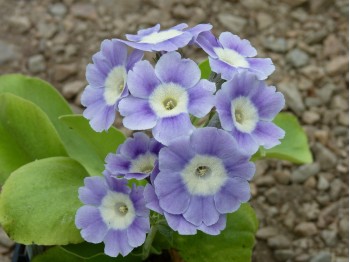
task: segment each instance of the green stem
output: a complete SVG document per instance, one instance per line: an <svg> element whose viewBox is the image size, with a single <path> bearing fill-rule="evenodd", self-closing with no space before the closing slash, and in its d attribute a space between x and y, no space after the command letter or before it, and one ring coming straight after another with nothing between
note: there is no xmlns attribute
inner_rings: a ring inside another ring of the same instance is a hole
<svg viewBox="0 0 350 262"><path fill-rule="evenodd" d="M157 231L157 227L158 226L154 225L150 227L152 228L151 229L147 236L147 237L143 246L143 250L142 259L145 260L149 256L153 241L156 235Z"/></svg>

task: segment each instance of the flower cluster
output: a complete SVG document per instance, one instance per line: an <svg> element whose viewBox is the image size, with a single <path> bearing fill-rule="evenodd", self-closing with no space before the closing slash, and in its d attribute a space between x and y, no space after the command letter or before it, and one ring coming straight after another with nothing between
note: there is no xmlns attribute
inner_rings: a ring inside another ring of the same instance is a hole
<svg viewBox="0 0 350 262"><path fill-rule="evenodd" d="M83 93L82 104L86 107L84 114L95 131L108 130L114 122L117 110L123 118L123 125L130 130L151 130L153 139L141 132L136 133L106 157L104 176L86 178L84 187L79 189L79 196L84 205L77 211L76 224L85 240L94 243L105 242L105 254L112 256L127 255L134 248L143 244L151 227L149 217L150 210L164 217L171 229L185 235L195 234L199 230L211 235L218 235L226 226L226 215L235 211L250 198L249 181L255 173L255 165L249 160L260 146L268 149L277 145L284 136L284 131L271 122L284 105L284 97L272 86L267 86L264 80L275 70L270 58L253 58L257 53L248 40L243 40L229 32L222 33L218 39L211 33L212 25L202 24L188 29L186 24L181 24L162 31L159 25L141 30L135 35L126 35L127 40L116 39L103 41L99 52L92 57L93 63L87 66L86 77L89 84ZM177 50L188 45L194 45L202 49L208 54L212 74L209 80L201 78L201 72L196 62L182 56ZM144 51L157 52L155 65L146 60L142 60ZM143 181L146 186L128 186L136 180ZM215 116L221 121L219 126L210 125ZM128 55L128 47L135 49Z"/></svg>

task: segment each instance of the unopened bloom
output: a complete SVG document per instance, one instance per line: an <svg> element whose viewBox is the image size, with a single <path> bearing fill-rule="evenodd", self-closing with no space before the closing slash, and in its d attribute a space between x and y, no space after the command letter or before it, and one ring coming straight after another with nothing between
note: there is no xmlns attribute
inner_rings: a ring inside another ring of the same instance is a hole
<svg viewBox="0 0 350 262"><path fill-rule="evenodd" d="M169 146L162 149L159 155L159 172L154 181L155 194L159 200L159 207L165 212L165 216L170 226L181 226L183 231L187 230L190 231L193 227L197 228L210 227L216 225L222 229L222 222L225 228L225 215L235 211L239 208L240 204L249 200L250 196L250 188L248 182L252 177L255 171L255 165L249 161L250 155L245 154L239 150L233 137L223 130L211 127L206 127L194 131L191 136L182 137L172 142Z"/></svg>
<svg viewBox="0 0 350 262"><path fill-rule="evenodd" d="M118 109L118 104L120 100L128 95L128 89L126 85L127 75L128 71L143 57L143 51L135 50L128 56L127 46L124 44L116 40L104 40L101 45L101 51L98 52L92 57L93 63L88 65L86 71L86 77L89 84L84 91L81 100L82 105L86 107L83 113L84 117L90 120L91 127L96 131L100 132L109 129L115 119L116 112Z"/></svg>
<svg viewBox="0 0 350 262"><path fill-rule="evenodd" d="M182 59L179 53L173 52L162 55L154 69L148 61L139 61L129 73L127 83L131 95L120 102L119 107L120 113L124 116L123 123L125 127L134 130L143 130L152 128L152 132L155 139L166 145L172 140L180 136L188 135L192 132L194 128L190 120L189 114L199 117L204 117L212 109L214 102L214 98L215 84L206 80L200 78L201 73L197 64L193 61L189 59Z"/></svg>
<svg viewBox="0 0 350 262"><path fill-rule="evenodd" d="M135 186L131 189L126 186L126 180L113 178L108 176L104 177L95 177L84 178L85 186L79 189L79 198L85 205L78 209L75 220L77 228L81 230L81 235L87 242L94 243L104 242L105 246L104 252L110 256L115 257L119 254L125 256L131 252L134 248L143 244L146 237L146 233L150 230L149 215L149 211L145 206L145 202L143 196L143 187L137 187Z"/></svg>
<svg viewBox="0 0 350 262"><path fill-rule="evenodd" d="M216 104L217 111L219 116L222 128L232 134L238 143L239 147L251 154L257 152L259 145L268 149L280 144L279 140L283 138L285 133L282 129L275 125L272 121L276 114L281 111L285 103L284 97L282 93L276 92L276 88L272 86L266 86L265 82L257 79L255 75L247 72L234 75L233 79L223 84L221 89L216 94L217 99Z"/></svg>
<svg viewBox="0 0 350 262"><path fill-rule="evenodd" d="M166 52L174 51L189 44L193 42L200 33L211 30L212 25L208 24L200 24L190 29L186 29L189 25L183 23L169 29L160 31L160 24L158 24L153 27L145 29L139 30L136 35L126 34L126 38L129 40L118 40L134 48L145 51L168 51Z"/></svg>
<svg viewBox="0 0 350 262"><path fill-rule="evenodd" d="M116 154L110 153L106 158L106 169L112 176L123 177L127 179L131 179L134 178L138 180L143 179L147 177L153 172L158 155L159 151L162 147L162 144L161 144L153 138L149 138L146 134L139 132L133 134L133 138L128 138L123 144L118 147Z"/></svg>
<svg viewBox="0 0 350 262"><path fill-rule="evenodd" d="M209 61L211 70L221 75L222 79L228 80L232 79L233 75L238 72L249 70L248 71L255 74L260 80L266 79L275 69L275 68L270 58L252 58L257 55L256 49L252 46L248 40L241 39L236 35L229 32L225 32L221 33L218 40L211 32L202 32L197 38L196 42L209 56Z"/></svg>

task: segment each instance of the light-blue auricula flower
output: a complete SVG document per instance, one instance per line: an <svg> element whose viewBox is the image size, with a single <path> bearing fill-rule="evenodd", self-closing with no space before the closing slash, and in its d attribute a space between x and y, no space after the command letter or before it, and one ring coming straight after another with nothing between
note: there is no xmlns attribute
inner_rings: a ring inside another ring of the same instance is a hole
<svg viewBox="0 0 350 262"><path fill-rule="evenodd" d="M123 123L126 128L133 130L141 130L152 129L152 133L155 139L166 145L173 139L191 134L194 128L190 120L189 114L199 117L204 117L212 109L214 102L214 98L215 84L204 79L200 79L201 75L198 65L193 61L189 59L182 59L180 54L176 52L172 52L162 55L154 69L148 61L139 61L129 73L127 83L131 95L123 99L119 104L119 110L122 116L124 116Z"/></svg>
<svg viewBox="0 0 350 262"><path fill-rule="evenodd" d="M222 128L230 133L237 141L239 147L251 154L254 154L260 146L268 149L280 144L279 140L283 138L286 132L272 122L273 118L281 111L285 103L284 97L282 93L276 92L276 88L272 86L267 86L265 82L257 79L256 75L248 72L243 72L235 75L232 80L225 82L220 90L216 93L216 107L220 120Z"/></svg>
<svg viewBox="0 0 350 262"><path fill-rule="evenodd" d="M105 246L104 252L109 256L114 257L119 255L126 256L135 248L145 243L146 233L150 231L149 210L145 205L146 204L143 195L144 188L133 186L131 190L127 185L127 180L114 178L109 176L107 171L104 177L97 176L85 178L84 181L85 185L79 189L79 199L85 204L77 210L75 219L75 223L78 229L81 229L80 233L84 240L91 243L99 243L104 242Z"/></svg>
<svg viewBox="0 0 350 262"><path fill-rule="evenodd" d="M143 58L143 51L135 50L128 55L128 51L126 45L116 40L104 40L101 44L101 50L92 56L93 64L88 64L86 71L86 77L88 84L82 95L81 102L86 108L83 113L84 117L90 120L91 127L96 131L100 132L104 130L108 130L115 120L116 112L118 109L118 104L120 100L128 95L128 89L126 83L128 71L133 68L134 64Z"/></svg>
<svg viewBox="0 0 350 262"><path fill-rule="evenodd" d="M188 44L192 44L200 33L212 30L212 25L208 24L201 24L197 25L192 28L187 29L188 25L184 23L180 24L165 30L160 30L160 24L158 24L153 27L145 29L139 30L136 35L126 34L127 40L118 40L124 43L133 48L145 51L167 51L165 52L175 51L187 45Z"/></svg>
<svg viewBox="0 0 350 262"><path fill-rule="evenodd" d="M121 177L128 179L135 179L140 180L145 178L149 176L153 172L155 167L155 163L158 159L159 150L164 146L153 138L149 138L146 134L139 132L133 134L133 138L129 138L122 144L118 148L116 154L111 153L107 155L105 168L112 176Z"/></svg>
<svg viewBox="0 0 350 262"><path fill-rule="evenodd" d="M207 31L199 34L195 41L209 56L209 61L212 71L221 74L222 79L231 80L235 73L244 71L248 71L255 74L261 80L265 79L276 69L270 58L254 58L257 54L256 49L252 46L248 40L239 38L238 36L228 32L221 33L218 40L211 32Z"/></svg>
<svg viewBox="0 0 350 262"><path fill-rule="evenodd" d="M236 211L242 203L247 202L250 197L250 189L248 181L254 175L255 165L249 161L251 156L240 150L232 136L223 130L212 127L196 129L190 136L179 138L171 142L168 146L161 149L159 156L159 172L155 177L152 185L147 185L144 192L148 207L158 212L163 211L170 227L182 234L195 234L197 229L210 234L217 234L225 227L226 219L226 214Z"/></svg>

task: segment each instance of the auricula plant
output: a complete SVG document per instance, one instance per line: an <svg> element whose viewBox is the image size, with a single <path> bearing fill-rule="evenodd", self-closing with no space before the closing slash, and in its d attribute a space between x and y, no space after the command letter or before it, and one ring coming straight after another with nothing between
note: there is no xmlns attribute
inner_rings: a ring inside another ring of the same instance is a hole
<svg viewBox="0 0 350 262"><path fill-rule="evenodd" d="M190 28L184 23L167 29L160 29L160 25L140 30L136 35L128 34L125 39L104 40L86 70L87 85L82 95L83 116L74 115L69 107L54 89L45 82L16 75L0 77L0 162L0 177L3 183L0 201L0 223L13 239L21 244L46 246L39 255L31 249L29 253L33 261L98 261L146 261L150 255L171 254L188 262L207 261L250 261L258 224L254 211L247 203L251 197L249 181L253 178L256 169L254 161L264 157L273 157L298 163L308 163L312 161L306 138L295 117L287 113L280 113L285 104L284 95L264 82L275 68L270 58L255 58L257 52L250 42L228 32L221 33L218 39L211 33L211 24L201 24ZM183 56L181 49L189 45L202 49L209 57L202 64ZM124 127L136 132L127 138L112 125L118 115ZM142 60L144 52L155 52L152 61ZM21 123L28 123L24 130ZM39 128L40 136L35 135Z"/></svg>

